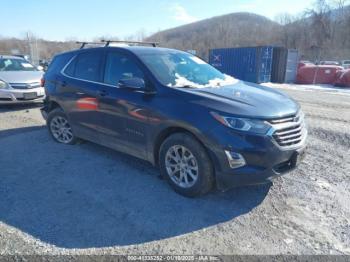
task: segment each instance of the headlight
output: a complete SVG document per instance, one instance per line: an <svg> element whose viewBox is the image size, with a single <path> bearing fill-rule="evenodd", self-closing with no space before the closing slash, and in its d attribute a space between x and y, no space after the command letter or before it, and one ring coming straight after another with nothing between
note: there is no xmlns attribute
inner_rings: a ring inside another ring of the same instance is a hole
<svg viewBox="0 0 350 262"><path fill-rule="evenodd" d="M269 124L261 120L256 120L241 118L230 117L222 116L217 113L211 111L211 115L218 121L222 124L233 129L241 131L246 131L259 134L266 134L271 127Z"/></svg>
<svg viewBox="0 0 350 262"><path fill-rule="evenodd" d="M0 81L0 89L4 89L8 87L7 83L1 80Z"/></svg>

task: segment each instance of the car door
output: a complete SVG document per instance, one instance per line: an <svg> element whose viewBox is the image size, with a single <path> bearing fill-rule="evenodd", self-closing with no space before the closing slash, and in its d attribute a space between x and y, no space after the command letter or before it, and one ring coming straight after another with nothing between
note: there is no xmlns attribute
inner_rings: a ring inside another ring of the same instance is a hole
<svg viewBox="0 0 350 262"><path fill-rule="evenodd" d="M77 136L86 139L96 142L99 142L99 134L102 128L101 116L98 107L98 90L100 89L102 74L103 51L99 50L88 50L75 56L63 70L61 75L58 80L58 84L60 89L60 98L63 102L65 111L74 131Z"/></svg>
<svg viewBox="0 0 350 262"><path fill-rule="evenodd" d="M102 138L105 144L113 145L114 148L129 154L142 158L146 158L147 140L149 129L149 124L148 113L152 103L152 96L147 94L142 90L123 88L118 85L119 81L125 79L136 78L143 79L147 82L146 78L141 66L137 60L129 54L121 51L108 51L106 57L104 76L104 80L105 86L99 99L100 103L100 110L103 111L104 127L107 135Z"/></svg>

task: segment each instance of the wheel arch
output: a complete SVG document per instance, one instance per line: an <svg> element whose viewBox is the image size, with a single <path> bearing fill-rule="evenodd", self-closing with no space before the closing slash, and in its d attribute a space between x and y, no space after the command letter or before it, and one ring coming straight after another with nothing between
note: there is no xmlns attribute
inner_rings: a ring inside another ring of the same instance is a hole
<svg viewBox="0 0 350 262"><path fill-rule="evenodd" d="M59 108L63 109L60 105L60 104L55 101L51 100L48 102L48 112L49 112L57 108Z"/></svg>

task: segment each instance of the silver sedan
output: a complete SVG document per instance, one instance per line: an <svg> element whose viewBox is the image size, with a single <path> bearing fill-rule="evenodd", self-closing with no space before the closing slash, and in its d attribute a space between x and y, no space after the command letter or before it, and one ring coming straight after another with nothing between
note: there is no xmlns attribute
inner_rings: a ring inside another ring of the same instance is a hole
<svg viewBox="0 0 350 262"><path fill-rule="evenodd" d="M43 75L43 71L40 71L26 60L19 57L13 56L0 56L0 104L28 103L42 101L45 95L44 87L41 87L41 79Z"/></svg>

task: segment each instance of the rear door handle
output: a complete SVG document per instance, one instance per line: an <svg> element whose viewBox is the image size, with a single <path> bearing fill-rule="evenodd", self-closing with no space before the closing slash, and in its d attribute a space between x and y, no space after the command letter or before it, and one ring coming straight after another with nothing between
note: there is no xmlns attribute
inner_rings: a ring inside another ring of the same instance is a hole
<svg viewBox="0 0 350 262"><path fill-rule="evenodd" d="M108 93L106 90L99 90L98 93L98 95L103 97L109 94Z"/></svg>

